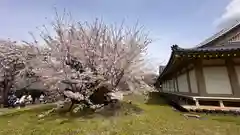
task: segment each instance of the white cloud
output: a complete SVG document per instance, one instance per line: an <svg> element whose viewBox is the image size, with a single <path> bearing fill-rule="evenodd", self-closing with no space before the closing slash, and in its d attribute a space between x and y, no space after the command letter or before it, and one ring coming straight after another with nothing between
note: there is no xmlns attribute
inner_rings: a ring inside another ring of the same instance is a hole
<svg viewBox="0 0 240 135"><path fill-rule="evenodd" d="M225 11L220 18L216 21L218 28L221 28L228 27L237 23L237 21L240 21L240 0L231 0L229 4L226 6Z"/></svg>

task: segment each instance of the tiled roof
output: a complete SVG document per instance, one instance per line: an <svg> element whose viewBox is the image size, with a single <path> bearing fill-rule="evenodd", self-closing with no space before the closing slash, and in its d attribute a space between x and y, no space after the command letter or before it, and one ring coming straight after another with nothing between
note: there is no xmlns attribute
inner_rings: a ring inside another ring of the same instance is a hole
<svg viewBox="0 0 240 135"><path fill-rule="evenodd" d="M240 42L230 42L226 43L220 46L212 46L201 48L191 48L187 49L181 48L176 45L172 46L172 50L176 52L201 52L205 51L203 52L219 51L229 51L236 50L240 50Z"/></svg>
<svg viewBox="0 0 240 135"><path fill-rule="evenodd" d="M240 22L237 23L231 27L222 29L221 31L215 34L201 43L198 45L196 46L198 47L202 47L213 41L218 38L227 33L233 29L239 26L240 24Z"/></svg>

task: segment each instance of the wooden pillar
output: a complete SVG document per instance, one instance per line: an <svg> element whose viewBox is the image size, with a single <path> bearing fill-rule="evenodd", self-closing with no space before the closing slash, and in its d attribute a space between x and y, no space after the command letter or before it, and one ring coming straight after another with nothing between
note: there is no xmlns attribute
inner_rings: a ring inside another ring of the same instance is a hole
<svg viewBox="0 0 240 135"><path fill-rule="evenodd" d="M177 85L176 78L173 78L173 82L174 92L177 92Z"/></svg>
<svg viewBox="0 0 240 135"><path fill-rule="evenodd" d="M232 91L233 95L237 97L240 97L240 88L238 79L237 74L235 70L233 61L231 59L227 59L226 62L227 69L229 78Z"/></svg>
<svg viewBox="0 0 240 135"><path fill-rule="evenodd" d="M198 100L196 98L195 103L196 107L199 107L200 105Z"/></svg>
<svg viewBox="0 0 240 135"><path fill-rule="evenodd" d="M189 72L189 71L188 69L186 73L187 75L187 81L190 94L191 92L192 94L191 84Z"/></svg>
<svg viewBox="0 0 240 135"><path fill-rule="evenodd" d="M220 100L219 103L220 107L223 107L221 108L225 107L222 100Z"/></svg>
<svg viewBox="0 0 240 135"><path fill-rule="evenodd" d="M176 82L176 91L179 92L179 87L178 83L177 74L175 78Z"/></svg>
<svg viewBox="0 0 240 135"><path fill-rule="evenodd" d="M196 61L195 66L195 72L197 84L198 91L200 96L207 96L206 87L204 75L203 70L202 60L200 59Z"/></svg>

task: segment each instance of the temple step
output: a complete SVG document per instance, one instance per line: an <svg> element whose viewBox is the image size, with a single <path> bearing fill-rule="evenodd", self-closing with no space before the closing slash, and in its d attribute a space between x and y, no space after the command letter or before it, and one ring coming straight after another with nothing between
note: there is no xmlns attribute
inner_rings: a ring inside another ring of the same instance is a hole
<svg viewBox="0 0 240 135"><path fill-rule="evenodd" d="M229 114L240 115L240 107L224 107L208 106L198 106L200 107L195 106L185 105L181 105L181 107L189 111L190 112L205 113L214 113Z"/></svg>

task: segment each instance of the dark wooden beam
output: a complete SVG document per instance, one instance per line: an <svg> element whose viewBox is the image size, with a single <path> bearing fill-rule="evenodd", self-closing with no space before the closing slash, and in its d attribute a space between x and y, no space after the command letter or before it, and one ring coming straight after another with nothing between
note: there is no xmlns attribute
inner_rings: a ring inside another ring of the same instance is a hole
<svg viewBox="0 0 240 135"><path fill-rule="evenodd" d="M197 85L198 91L200 96L207 96L206 87L204 75L203 71L202 60L200 59L196 61L195 64L195 70Z"/></svg>
<svg viewBox="0 0 240 135"><path fill-rule="evenodd" d="M175 78L176 82L176 91L179 92L179 87L178 80L178 76L176 74Z"/></svg>
<svg viewBox="0 0 240 135"><path fill-rule="evenodd" d="M233 96L238 97L240 97L240 88L238 79L236 71L234 67L234 63L231 59L227 59L226 61L226 65L227 69L230 82L233 95Z"/></svg>
<svg viewBox="0 0 240 135"><path fill-rule="evenodd" d="M191 92L192 94L191 83L189 74L189 70L188 68L186 73L187 77L187 81L190 94Z"/></svg>

